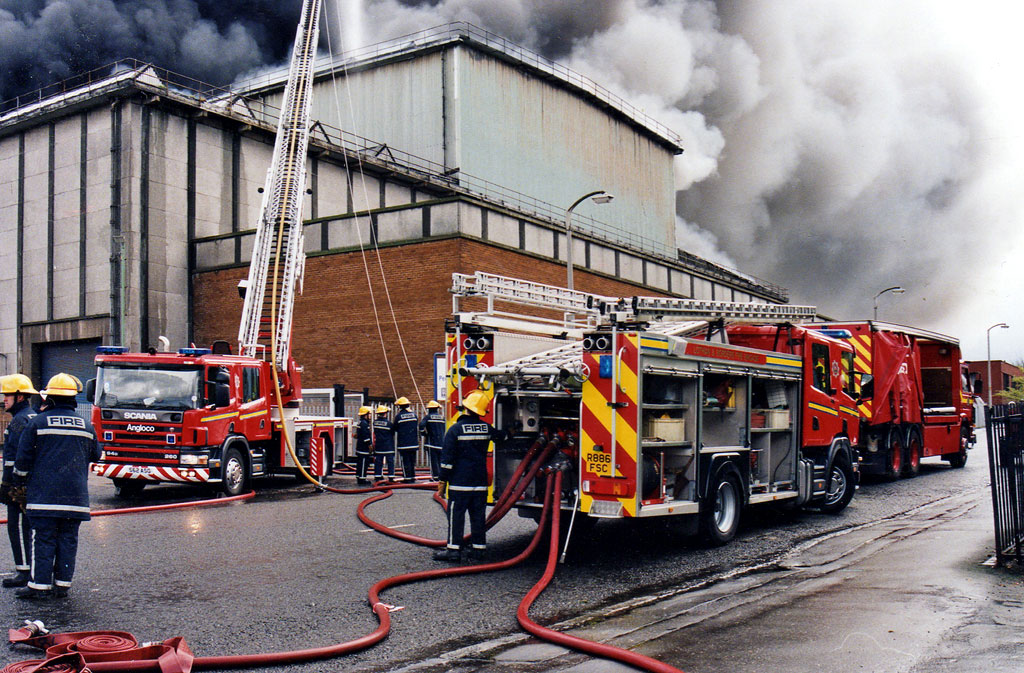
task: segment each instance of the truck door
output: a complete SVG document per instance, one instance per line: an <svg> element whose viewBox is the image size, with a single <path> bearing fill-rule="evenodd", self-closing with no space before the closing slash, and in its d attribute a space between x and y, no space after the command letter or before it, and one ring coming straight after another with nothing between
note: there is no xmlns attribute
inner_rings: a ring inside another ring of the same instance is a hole
<svg viewBox="0 0 1024 673"><path fill-rule="evenodd" d="M270 422L269 407L266 389L268 382L263 380L260 366L242 366L241 397L239 409L238 432L251 440L258 439L267 439L270 435Z"/></svg>
<svg viewBox="0 0 1024 673"><path fill-rule="evenodd" d="M816 339L814 333L809 333L808 337L811 341L809 352L810 357L805 360L805 399L803 428L804 446L822 446L830 444L832 439L842 430L837 393L841 388L843 372L838 344Z"/></svg>

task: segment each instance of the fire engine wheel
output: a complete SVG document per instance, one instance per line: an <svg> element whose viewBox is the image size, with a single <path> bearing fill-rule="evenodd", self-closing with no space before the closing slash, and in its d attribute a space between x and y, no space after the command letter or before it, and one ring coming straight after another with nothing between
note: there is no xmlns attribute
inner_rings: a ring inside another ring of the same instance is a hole
<svg viewBox="0 0 1024 673"><path fill-rule="evenodd" d="M887 461L885 475L888 479L893 480L898 479L902 473L903 461L903 441L901 435L901 431L897 428L893 428L889 433L887 441Z"/></svg>
<svg viewBox="0 0 1024 673"><path fill-rule="evenodd" d="M835 514L845 509L852 499L855 491L855 477L852 467L846 459L837 457L833 464L829 483L821 509L824 513Z"/></svg>
<svg viewBox="0 0 1024 673"><path fill-rule="evenodd" d="M905 444L905 459L902 472L902 476L910 478L915 477L919 474L921 460L923 453L923 444L920 432L917 428L911 428L908 432Z"/></svg>
<svg viewBox="0 0 1024 673"><path fill-rule="evenodd" d="M228 496L240 495L244 490L248 480L247 467L238 450L230 447L224 454L222 469L222 478L221 491Z"/></svg>
<svg viewBox="0 0 1024 673"><path fill-rule="evenodd" d="M112 480L113 482L116 496L123 499L133 499L138 497L144 489L146 482L138 479L130 479L116 478Z"/></svg>
<svg viewBox="0 0 1024 673"><path fill-rule="evenodd" d="M709 492L709 498L704 504L701 514L704 534L708 541L714 545L721 545L733 540L739 525L741 507L740 488L735 476L728 473L724 474L720 473L713 484L713 488Z"/></svg>
<svg viewBox="0 0 1024 673"><path fill-rule="evenodd" d="M966 425L961 427L961 436L960 449L957 453L951 454L946 454L941 457L947 460L952 468L963 468L967 461L967 455L968 447L971 435L971 429Z"/></svg>

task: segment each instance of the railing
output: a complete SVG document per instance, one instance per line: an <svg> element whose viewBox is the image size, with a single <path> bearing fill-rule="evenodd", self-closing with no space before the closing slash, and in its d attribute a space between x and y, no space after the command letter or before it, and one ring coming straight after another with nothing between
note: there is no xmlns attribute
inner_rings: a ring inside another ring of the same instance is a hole
<svg viewBox="0 0 1024 673"><path fill-rule="evenodd" d="M1004 565L1014 560L1018 568L1024 568L1024 404L1012 403L1008 405L996 405L988 409L986 433L988 444L994 520L997 565Z"/></svg>

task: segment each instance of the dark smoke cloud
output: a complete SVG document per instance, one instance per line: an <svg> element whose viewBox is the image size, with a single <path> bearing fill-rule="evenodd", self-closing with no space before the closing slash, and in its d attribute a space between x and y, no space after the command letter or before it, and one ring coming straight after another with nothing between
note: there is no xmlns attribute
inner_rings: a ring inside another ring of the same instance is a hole
<svg viewBox="0 0 1024 673"><path fill-rule="evenodd" d="M226 85L239 75L265 65L284 61L292 42L301 0L17 0L2 0L0 8L0 101L124 58L134 58L214 84Z"/></svg>
<svg viewBox="0 0 1024 673"><path fill-rule="evenodd" d="M875 292L897 283L907 288L905 296L884 298L884 318L956 333L965 324L978 297L991 295L996 266L1020 240L1020 204L1006 197L1018 192L1019 171L993 145L999 134L982 115L987 105L965 60L956 60L929 19L935 0L718 0L360 0L362 20L354 19L353 0L326 0L326 22L336 39L349 29L344 49L364 45L453 21L470 22L562 62L623 96L681 134L686 151L676 162L678 244L686 250L789 287L795 302L814 304L838 318L869 317ZM219 85L255 69L283 63L292 39L300 0L20 0L0 0L0 98L124 57L135 57ZM1019 78L1005 77L1006 87L1018 87ZM998 312L988 323L1014 319Z"/></svg>

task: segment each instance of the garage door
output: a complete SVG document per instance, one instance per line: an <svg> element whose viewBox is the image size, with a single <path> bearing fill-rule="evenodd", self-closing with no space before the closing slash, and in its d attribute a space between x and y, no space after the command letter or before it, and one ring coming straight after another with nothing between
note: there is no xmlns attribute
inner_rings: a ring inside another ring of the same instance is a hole
<svg viewBox="0 0 1024 673"><path fill-rule="evenodd" d="M95 367L94 360L96 353L96 347L102 344L101 339L91 339L78 341L49 343L41 345L40 354L40 370L42 374L39 385L44 387L53 375L62 372L71 374L79 378L84 385L87 380L95 377ZM91 411L91 403L87 401L84 392L77 396L79 415L88 418Z"/></svg>

